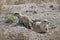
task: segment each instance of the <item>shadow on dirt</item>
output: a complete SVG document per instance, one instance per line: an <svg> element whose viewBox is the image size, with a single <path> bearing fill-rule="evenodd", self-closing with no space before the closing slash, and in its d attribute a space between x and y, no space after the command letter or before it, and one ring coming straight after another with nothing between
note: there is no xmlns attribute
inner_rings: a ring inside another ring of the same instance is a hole
<svg viewBox="0 0 60 40"><path fill-rule="evenodd" d="M15 27L20 26L20 27L24 27L23 23L17 23L13 26Z"/></svg>

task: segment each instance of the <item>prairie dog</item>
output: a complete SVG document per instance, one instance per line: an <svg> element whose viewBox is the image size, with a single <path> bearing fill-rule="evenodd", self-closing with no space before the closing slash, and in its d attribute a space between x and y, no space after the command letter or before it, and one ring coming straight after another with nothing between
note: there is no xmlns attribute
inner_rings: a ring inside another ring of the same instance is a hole
<svg viewBox="0 0 60 40"><path fill-rule="evenodd" d="M25 14L19 13L15 13L14 15L18 17L19 21L19 23L23 23L23 25L27 28L31 29L32 25L32 21L30 17Z"/></svg>
<svg viewBox="0 0 60 40"><path fill-rule="evenodd" d="M42 21L35 21L33 24L33 29L32 30L39 33L46 33L48 30L48 26L49 22L46 20Z"/></svg>

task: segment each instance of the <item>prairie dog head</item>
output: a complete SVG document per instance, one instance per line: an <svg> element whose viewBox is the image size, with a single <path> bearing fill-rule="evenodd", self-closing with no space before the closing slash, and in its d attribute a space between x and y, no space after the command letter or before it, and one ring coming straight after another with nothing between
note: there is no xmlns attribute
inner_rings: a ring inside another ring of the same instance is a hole
<svg viewBox="0 0 60 40"><path fill-rule="evenodd" d="M45 19L41 22L49 24L49 21L46 19Z"/></svg>
<svg viewBox="0 0 60 40"><path fill-rule="evenodd" d="M20 13L15 13L14 16L21 17L22 17L22 14Z"/></svg>
<svg viewBox="0 0 60 40"><path fill-rule="evenodd" d="M21 20L22 21L24 19L28 19L29 18L26 14L20 13L15 13L14 16L18 17L19 21Z"/></svg>
<svg viewBox="0 0 60 40"><path fill-rule="evenodd" d="M49 22L47 19L43 19L41 25L39 25L43 28L45 28L45 30L48 30Z"/></svg>

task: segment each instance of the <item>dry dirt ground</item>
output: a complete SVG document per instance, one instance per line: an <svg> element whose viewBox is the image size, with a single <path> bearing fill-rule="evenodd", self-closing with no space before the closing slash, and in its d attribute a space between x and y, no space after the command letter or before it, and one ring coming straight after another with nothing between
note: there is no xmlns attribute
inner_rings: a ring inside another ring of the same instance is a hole
<svg viewBox="0 0 60 40"><path fill-rule="evenodd" d="M48 4L45 3L41 4L29 3L31 4L27 4L15 5L3 5L2 9L4 9L5 11L5 9L12 13L25 13L29 16L30 16L31 19L34 19L39 18L40 20L47 19L48 19L50 23L49 26L49 32L44 34L38 33L28 29L23 26L23 25L15 23L9 24L5 23L5 19L3 18L1 18L2 16L6 16L2 14L0 17L0 32L0 40L60 40L60 13L57 5L52 3L46 3ZM53 7L50 7L50 5L53 5Z"/></svg>

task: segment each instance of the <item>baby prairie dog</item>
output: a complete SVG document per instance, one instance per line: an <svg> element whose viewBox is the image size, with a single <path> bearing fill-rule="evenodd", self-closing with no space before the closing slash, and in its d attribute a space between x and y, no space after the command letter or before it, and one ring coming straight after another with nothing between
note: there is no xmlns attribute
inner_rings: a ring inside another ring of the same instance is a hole
<svg viewBox="0 0 60 40"><path fill-rule="evenodd" d="M33 29L32 30L39 33L46 33L48 30L48 26L49 22L46 20L42 21L34 21L33 25Z"/></svg>
<svg viewBox="0 0 60 40"><path fill-rule="evenodd" d="M15 13L14 15L18 17L19 21L19 23L21 23L27 28L31 29L32 25L32 21L30 17L25 14L19 13Z"/></svg>

